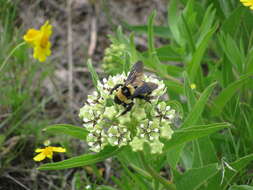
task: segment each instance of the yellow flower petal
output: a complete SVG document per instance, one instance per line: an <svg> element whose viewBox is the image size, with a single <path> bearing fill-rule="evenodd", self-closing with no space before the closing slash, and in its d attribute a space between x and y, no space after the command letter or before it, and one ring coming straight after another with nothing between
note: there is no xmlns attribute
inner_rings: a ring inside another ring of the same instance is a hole
<svg viewBox="0 0 253 190"><path fill-rule="evenodd" d="M54 152L66 152L66 149L61 147L52 147Z"/></svg>
<svg viewBox="0 0 253 190"><path fill-rule="evenodd" d="M190 86L190 87L192 90L196 89L196 84L192 83Z"/></svg>
<svg viewBox="0 0 253 190"><path fill-rule="evenodd" d="M45 157L46 157L44 153L41 153L39 154L32 159L36 161L41 161L45 159Z"/></svg>
<svg viewBox="0 0 253 190"><path fill-rule="evenodd" d="M241 3L245 6L250 7L248 8L253 9L253 0L240 0Z"/></svg>
<svg viewBox="0 0 253 190"><path fill-rule="evenodd" d="M53 152L49 152L46 156L47 158L52 159L53 157Z"/></svg>
<svg viewBox="0 0 253 190"><path fill-rule="evenodd" d="M37 148L35 151L37 153L42 152L44 149Z"/></svg>
<svg viewBox="0 0 253 190"><path fill-rule="evenodd" d="M26 42L32 45L34 45L34 44L39 37L41 33L40 31L33 29L29 29L25 35L23 37Z"/></svg>
<svg viewBox="0 0 253 190"><path fill-rule="evenodd" d="M42 26L41 26L40 30L44 35L48 36L49 39L52 33L52 25L49 24L49 21L45 21L47 22Z"/></svg>
<svg viewBox="0 0 253 190"><path fill-rule="evenodd" d="M37 45L34 47L34 52L33 56L34 58L39 60L40 62L44 62L46 61L46 57L51 55L51 49L50 51L51 43L49 42L48 41L47 46L46 48L41 47L43 46Z"/></svg>

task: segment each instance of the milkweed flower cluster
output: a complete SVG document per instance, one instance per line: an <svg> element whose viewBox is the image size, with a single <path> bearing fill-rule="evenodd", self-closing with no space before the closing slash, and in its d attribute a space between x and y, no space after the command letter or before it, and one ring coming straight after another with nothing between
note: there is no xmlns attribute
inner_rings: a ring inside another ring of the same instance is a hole
<svg viewBox="0 0 253 190"><path fill-rule="evenodd" d="M44 25L40 27L40 30L33 29L29 29L25 35L23 37L25 41L26 42L33 47L33 57L41 62L45 62L47 57L51 55L51 49L50 51L51 45L50 38L52 34L52 25L50 25L48 21L44 24Z"/></svg>
<svg viewBox="0 0 253 190"><path fill-rule="evenodd" d="M163 82L150 76L144 76L144 80L147 82L151 82L158 84L158 88L153 91L151 95L153 97L150 103L140 99L134 99L134 105L132 110L123 115L119 115L126 109L122 106L114 103L114 94L110 94L110 90L117 84L123 84L126 77L126 74L119 74L115 76L111 76L107 79L103 79L103 81L98 83L97 87L98 91L93 92L93 94L89 95L85 104L80 110L80 114L79 115L82 119L84 123L84 127L89 131L87 138L88 145L90 146L90 150L97 152L101 151L104 147L108 145L121 147L126 145L130 145L134 151L142 151L145 143L149 144L151 153L161 153L164 145L160 140L160 138L170 139L173 132L171 125L176 115L175 110L166 105L165 101L161 101L158 99L166 93L166 88Z"/></svg>
<svg viewBox="0 0 253 190"><path fill-rule="evenodd" d="M119 64L119 63L123 61L124 56L127 52L126 46L124 44L114 43L109 46L109 47L105 49L105 53L103 61L104 64L102 65L105 70L108 70L115 69L116 64L118 68Z"/></svg>
<svg viewBox="0 0 253 190"><path fill-rule="evenodd" d="M240 1L243 5L249 7L252 11L253 9L253 0L240 0Z"/></svg>
<svg viewBox="0 0 253 190"><path fill-rule="evenodd" d="M123 44L111 44L110 47L108 47L105 51L105 55L103 61L107 63L111 63L113 60L121 58L124 54L124 52L126 49L125 45Z"/></svg>

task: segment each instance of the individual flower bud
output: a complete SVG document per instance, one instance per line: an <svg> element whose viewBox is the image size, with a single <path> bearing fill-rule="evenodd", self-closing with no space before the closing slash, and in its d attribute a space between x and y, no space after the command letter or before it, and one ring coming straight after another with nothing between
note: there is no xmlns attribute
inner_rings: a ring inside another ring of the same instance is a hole
<svg viewBox="0 0 253 190"><path fill-rule="evenodd" d="M159 141L160 140L156 140L154 141L150 143L149 143L151 150L151 154L161 154L163 149L164 144Z"/></svg>
<svg viewBox="0 0 253 190"><path fill-rule="evenodd" d="M143 149L144 143L147 141L143 138L134 137L134 139L129 143L133 150L133 151L137 152L138 151L142 151Z"/></svg>
<svg viewBox="0 0 253 190"><path fill-rule="evenodd" d="M108 138L108 142L113 146L117 145L117 146L121 147L122 146L127 145L128 141L129 143L130 137L130 133L127 128L126 126L122 125L118 126L114 126L110 127L107 133Z"/></svg>
<svg viewBox="0 0 253 190"><path fill-rule="evenodd" d="M118 48L121 50L124 50L125 49L125 45L124 44L120 44Z"/></svg>
<svg viewBox="0 0 253 190"><path fill-rule="evenodd" d="M148 140L149 141L153 141L151 140L158 139L159 137L159 120L155 119L157 120L152 121L148 121L148 120L142 122L138 128L137 129L137 134L140 138L144 138Z"/></svg>
<svg viewBox="0 0 253 190"><path fill-rule="evenodd" d="M168 139L171 139L173 132L173 131L170 126L169 122L167 120L163 120L161 123L161 129L160 127L161 131L161 137Z"/></svg>
<svg viewBox="0 0 253 190"><path fill-rule="evenodd" d="M135 106L135 108L133 110L133 115L136 119L136 120L140 121L145 119L146 118L147 118L145 110L142 106L138 105L139 106Z"/></svg>
<svg viewBox="0 0 253 190"><path fill-rule="evenodd" d="M79 117L83 119L84 122L88 122L93 120L94 119L94 115L92 110L91 107L92 106L86 105L80 109Z"/></svg>
<svg viewBox="0 0 253 190"><path fill-rule="evenodd" d="M130 123L132 119L130 115L131 115L129 111L128 113L125 114L120 116L119 121L119 123L125 125L123 124L127 124ZM123 108L120 109L122 113L123 109Z"/></svg>
<svg viewBox="0 0 253 190"><path fill-rule="evenodd" d="M118 113L115 108L114 106L109 106L111 107L106 107L104 112L103 116L109 119L111 119L115 118Z"/></svg>

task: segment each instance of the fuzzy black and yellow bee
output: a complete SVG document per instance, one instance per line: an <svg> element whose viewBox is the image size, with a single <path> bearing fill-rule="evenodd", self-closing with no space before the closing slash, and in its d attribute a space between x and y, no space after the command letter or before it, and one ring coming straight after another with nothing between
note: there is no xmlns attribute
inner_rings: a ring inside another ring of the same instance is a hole
<svg viewBox="0 0 253 190"><path fill-rule="evenodd" d="M116 91L114 99L114 103L121 105L125 107L125 110L119 115L123 115L125 114L132 109L132 108L134 104L134 98L143 99L149 102L151 98L150 94L159 86L157 84L150 82L145 82L143 79L143 64L142 62L138 62L133 65L133 66L126 80L124 80L124 84L118 84L113 87L110 92L111 95L116 89Z"/></svg>

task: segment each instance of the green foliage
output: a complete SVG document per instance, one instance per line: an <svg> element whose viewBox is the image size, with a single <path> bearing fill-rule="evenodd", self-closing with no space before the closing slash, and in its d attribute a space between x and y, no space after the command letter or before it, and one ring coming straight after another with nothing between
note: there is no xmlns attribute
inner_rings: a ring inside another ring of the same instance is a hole
<svg viewBox="0 0 253 190"><path fill-rule="evenodd" d="M69 135L78 139L85 140L88 133L86 129L80 127L67 124L58 124L54 125L48 126L44 129L45 132L55 134L61 133L64 134Z"/></svg>
<svg viewBox="0 0 253 190"><path fill-rule="evenodd" d="M56 170L70 168L82 166L89 165L105 160L105 159L113 156L120 151L120 149L113 147L107 147L99 153L95 154L85 154L81 156L74 157L63 161L49 164L45 164L39 167L40 170Z"/></svg>
<svg viewBox="0 0 253 190"><path fill-rule="evenodd" d="M232 190L241 189L252 189L247 185L234 185L238 184L245 184L251 179L247 172L252 158L252 149L247 147L253 147L252 90L253 75L252 58L252 46L253 26L247 18L253 14L243 7L236 1L223 1L219 0L211 1L181 1L171 0L168 6L168 23L164 26L155 26L155 10L148 18L147 25L139 26L133 26L125 22L122 26L139 34L146 34L148 50L140 53L135 47L133 33L129 38L123 34L122 30L118 29L115 37L110 36L113 44L124 44L127 53L123 60L118 62L120 70L127 72L131 63L141 59L148 70L163 78L168 90L168 94L175 109L181 112L182 120L179 127L174 128L174 132L170 140L162 139L165 144L162 155L157 155L150 156L146 148L141 154L133 152L128 146L111 154L101 152L93 156L99 161L112 155L116 155L122 167L122 174L121 179L111 178L120 189L187 189L198 190L228 189ZM91 155L85 155L57 163L42 165L39 169L61 169L95 163ZM160 170L167 167L171 168L169 173L172 181L167 181L158 174ZM166 43L160 47L155 47L155 37L169 39L170 43ZM85 159L77 163L74 159ZM192 84L196 85L196 89L190 88ZM94 80L96 75L91 71ZM178 171L180 167L184 172ZM75 136L70 131L70 135Z"/></svg>
<svg viewBox="0 0 253 190"><path fill-rule="evenodd" d="M92 165L98 179L102 181L94 164L115 156L119 163L118 170L121 178L111 177L117 188L122 190L137 189L147 190L152 189L160 190L164 189L181 190L251 190L253 184L251 171L253 158L253 94L253 63L253 30L252 13L236 0L225 1L221 0L206 0L200 1L188 0L171 0L168 5L168 22L163 26L155 26L156 11L151 12L146 25L138 26L133 26L125 22L115 32L115 36L110 36L111 46L106 50L103 62L103 66L109 74L128 72L131 65L139 60L144 62L145 70L152 72L162 79L166 85L169 99L165 104L172 106L180 115L176 120L173 127L173 134L171 139L160 139L164 144L163 153L151 155L149 147L144 143L144 151L135 153L128 145L121 148L108 146L96 154L90 153L74 157L58 162L41 165L39 170L55 170ZM38 75L40 83L32 89L33 78L41 68L35 64L27 63L26 46L21 46L14 54L11 60L18 63L14 65L9 62L1 71L0 106L12 112L0 124L0 128L5 132L0 137L0 145L1 147L9 136L23 133L24 126L32 126L37 120L36 113L44 106L46 101L41 103L39 98L41 83L50 72L50 70L44 70ZM10 10L8 15L0 15L3 21L4 31L1 35L0 45L3 50L0 54L1 63L6 59L5 55L11 52L17 42L12 37L15 28L7 24L15 18L15 5L7 3L2 6ZM44 131L51 134L63 134L85 141L88 133L85 128L64 124L47 126ZM143 52L136 50L135 35L147 35L147 50ZM89 59L87 65L92 77L93 85L97 87L99 78ZM156 36L166 41L162 46L156 47ZM77 186L82 186L79 174L75 176ZM96 189L116 189L105 184ZM124 29L128 29L134 32L128 36L124 34ZM38 123L38 129L32 129L38 134L42 124ZM32 97L34 102L27 104ZM128 123L130 129L134 124ZM10 161L4 161L2 166ZM192 88L192 84L196 85L196 88Z"/></svg>
<svg viewBox="0 0 253 190"><path fill-rule="evenodd" d="M21 162L20 167L24 167L23 159L31 159L21 155L26 155L27 146L32 153L36 145L43 142L48 136L46 133L44 137L41 133L42 128L50 123L50 119L44 114L45 106L53 97L43 97L43 83L48 76L53 72L53 67L49 65L40 65L29 58L28 49L26 45L22 42L22 36L25 32L16 26L17 12L17 2L12 1L0 0L0 30L1 28L0 37L0 86L1 84L0 93L0 158L0 173L14 165L13 163ZM36 139L31 143L32 139Z"/></svg>

